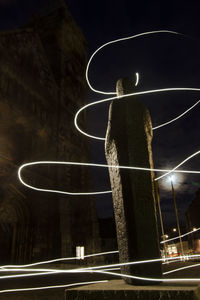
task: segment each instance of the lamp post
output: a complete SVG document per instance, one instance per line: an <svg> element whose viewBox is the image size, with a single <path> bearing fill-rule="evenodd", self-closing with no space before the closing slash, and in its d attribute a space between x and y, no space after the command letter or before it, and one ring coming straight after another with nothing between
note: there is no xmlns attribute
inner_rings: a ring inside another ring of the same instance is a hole
<svg viewBox="0 0 200 300"><path fill-rule="evenodd" d="M173 175L169 177L170 183L171 181L172 195L174 203L175 214L176 218L177 228L179 236L180 244L182 255L184 255L183 246L181 235L180 226L178 214L177 204L176 202L176 198L175 191L173 183L174 179L174 176Z"/></svg>
<svg viewBox="0 0 200 300"><path fill-rule="evenodd" d="M158 208L160 219L161 231L162 235L162 239L164 243L163 248L164 246L164 252L166 258L167 256L167 243L165 242L166 236L164 230L163 220L162 215L160 203L160 197L159 188L158 181L155 181L155 189L157 198Z"/></svg>

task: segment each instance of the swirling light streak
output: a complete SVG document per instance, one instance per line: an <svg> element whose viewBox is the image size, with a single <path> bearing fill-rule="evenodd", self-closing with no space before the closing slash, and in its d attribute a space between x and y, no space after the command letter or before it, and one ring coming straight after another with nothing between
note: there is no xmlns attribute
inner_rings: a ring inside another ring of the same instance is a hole
<svg viewBox="0 0 200 300"><path fill-rule="evenodd" d="M168 172L154 180L158 180L169 174L173 172L194 173L199 174L200 171L191 171L177 170L177 168L196 155L199 154L200 151L197 151L171 170L152 169L136 167L124 166L119 166L96 164L83 163L71 162L61 162L43 161L28 163L21 166L18 171L18 176L22 184L30 188L40 191L52 192L73 195L85 195L110 193L111 191L98 192L88 193L73 193L54 190L51 190L36 188L27 184L22 180L21 176L21 172L23 168L31 165L42 164L56 164L79 165L83 165L99 167L106 167L130 169L148 171L155 171ZM200 279L194 278L169 279L157 278L151 278L132 276L123 274L113 273L107 270L108 267L114 269L124 265L132 264L145 263L149 263L158 261L162 261L164 259L151 259L153 260L148 260L118 264L107 265L98 267L78 269L74 270L66 270L65 272L99 272L116 276L121 276L133 278L141 280L154 281L176 282L195 281L200 281ZM178 88L171 88L157 89L133 93L126 95L112 97L98 101L88 104L83 107L79 109L75 116L74 121L76 129L86 136L99 140L105 140L105 138L95 136L88 134L79 128L78 123L78 118L80 113L85 109L91 106L99 104L119 98L125 98L131 96L142 95L175 91L195 91L199 92L200 90L199 88L176 87ZM89 67L95 55L103 48L108 45L125 40L151 34L158 33L166 33L179 34L176 32L164 30L159 31L146 32L136 35L130 37L124 38L109 42L103 45L96 50L91 57L88 63L86 70L86 79L90 88L95 92L102 94L111 95L116 95L116 93L110 92L105 92L94 89L91 85L88 78ZM178 116L169 121L157 126L152 129L155 130L176 121L182 117L196 106L200 101L199 99L195 104L185 111ZM136 73L136 81L135 85L139 84L138 83L139 75L140 74ZM200 255L190 255L189 258L193 257L197 257ZM170 258L167 260L177 260L177 256L176 258ZM72 285L79 285L79 283L76 283ZM52 270L48 273L53 274ZM190 232L184 235L190 234L193 232ZM46 288L54 288L52 287L43 287ZM41 288L32 288L35 289L43 289ZM55 272L63 272L62 270ZM179 258L183 258L181 255ZM177 237L172 239L179 238ZM57 261L61 259L57 259ZM10 271L13 269L9 269Z"/></svg>
<svg viewBox="0 0 200 300"><path fill-rule="evenodd" d="M88 137L93 139L105 141L105 138L89 134L81 129L78 125L78 118L81 112L86 109L93 106L101 104L107 102L117 99L122 99L126 100L126 97L141 95L146 95L156 93L170 92L185 91L193 91L200 92L200 88L181 87L177 87L175 88L169 88L155 89L137 92L132 93L124 95L121 95L100 100L87 104L80 108L75 115L74 122L74 124L77 130L82 134ZM198 104L197 101L192 107L191 109L188 109L175 118L169 121L164 123L157 126L155 126L159 128L165 126L166 126L171 123L176 121L182 117ZM153 129L155 130L154 126Z"/></svg>
<svg viewBox="0 0 200 300"><path fill-rule="evenodd" d="M91 90L97 93L107 95L116 95L116 92L106 92L93 88L91 84L90 85L89 77L88 75L90 66L93 59L99 51L106 47L107 46L116 43L133 39L144 36L148 35L157 34L164 34L162 33L178 35L183 36L183 34L178 33L178 32L166 30L159 30L155 31L145 32L134 35L127 37L114 40L108 42L100 46L91 56L88 62L86 69L86 75L85 73L87 83Z"/></svg>
<svg viewBox="0 0 200 300"><path fill-rule="evenodd" d="M158 178L154 179L156 180L160 179L165 176L171 173L171 172L184 173L196 174L200 174L200 171L186 170L176 170L177 168L187 160L188 160L195 155L199 154L197 153L189 157L183 162L171 170L162 169L150 168L125 166L113 165L102 164L86 163L71 162L59 161L39 161L26 163L20 166L18 170L18 178L23 185L33 190L38 191L46 192L63 194L70 195L98 195L112 193L112 190L93 192L70 192L58 190L48 189L38 188L26 183L22 178L21 173L24 168L29 166L45 164L50 164L78 166L86 166L95 167L112 168L125 169L143 171L165 172L168 172Z"/></svg>

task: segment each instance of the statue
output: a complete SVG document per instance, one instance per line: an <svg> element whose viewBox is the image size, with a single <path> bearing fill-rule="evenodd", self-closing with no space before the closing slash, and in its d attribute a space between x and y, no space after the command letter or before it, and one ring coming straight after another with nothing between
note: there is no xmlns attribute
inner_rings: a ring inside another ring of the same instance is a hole
<svg viewBox="0 0 200 300"><path fill-rule="evenodd" d="M124 169L110 167L109 172L112 191L113 201L120 261L121 263L160 258L160 254L157 223L155 198L153 181L154 177L154 173L149 171ZM149 168L153 168L153 160L151 147L152 135L152 126L149 112L145 105L138 99L134 96L125 96L135 91L134 83L128 78L122 78L117 83L117 95L124 95L124 97L115 100L110 104L108 124L105 145L106 158L109 165L126 166L132 166ZM123 274L149 278L161 278L161 262L149 263L123 266L121 270ZM130 284L143 285L155 283L151 281L139 280L125 277L125 281Z"/></svg>

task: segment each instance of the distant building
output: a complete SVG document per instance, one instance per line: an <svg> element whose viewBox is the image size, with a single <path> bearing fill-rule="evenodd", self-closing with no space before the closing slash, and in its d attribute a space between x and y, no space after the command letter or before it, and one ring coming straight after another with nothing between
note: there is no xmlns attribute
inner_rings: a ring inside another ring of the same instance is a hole
<svg viewBox="0 0 200 300"><path fill-rule="evenodd" d="M194 231L194 233L190 234L188 237L189 241L189 245L191 249L192 249L196 252L200 252L200 231L195 232L197 228L200 228L200 189L198 189L195 197L191 204L189 206L185 214L186 215L187 225L187 231Z"/></svg>
<svg viewBox="0 0 200 300"><path fill-rule="evenodd" d="M34 17L28 25L18 30L0 32L0 185L0 263L7 262L19 263L40 260L57 257L75 256L75 246L84 246L86 254L100 251L98 224L94 199L87 196L69 196L38 192L26 188L19 183L17 176L17 169L22 163L41 160L90 162L89 141L76 131L73 124L74 113L86 103L87 88L84 75L87 59L87 52L86 41L66 7L63 0L61 6L57 5L47 12ZM89 167L71 167L61 166L57 167L52 165L29 168L23 172L22 176L30 184L44 188L61 190L73 192L84 191L92 191L91 177ZM87 117L85 111L81 116L79 123L82 128L87 128Z"/></svg>

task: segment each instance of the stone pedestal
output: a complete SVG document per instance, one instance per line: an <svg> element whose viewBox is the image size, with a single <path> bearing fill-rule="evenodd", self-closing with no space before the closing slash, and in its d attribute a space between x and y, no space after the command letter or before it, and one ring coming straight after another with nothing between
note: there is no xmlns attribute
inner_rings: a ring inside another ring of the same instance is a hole
<svg viewBox="0 0 200 300"><path fill-rule="evenodd" d="M162 300L200 300L200 287L193 285L184 286L178 285L164 285L164 284L157 286L156 285L150 286L141 287L130 285L125 284L123 280L112 280L106 283L94 284L66 290L65 296L65 300L123 300Z"/></svg>
<svg viewBox="0 0 200 300"><path fill-rule="evenodd" d="M120 263L160 258L160 254L158 234L153 180L154 176L153 172L115 168L110 167L109 170L112 192L117 234ZM109 165L124 166L133 166L147 168L153 168L153 163L151 146L152 134L152 128L150 115L148 110L142 102L132 96L114 100L110 105L108 125L105 146L106 159ZM129 266L125 266L121 268L122 273L142 277L161 278L161 262L152 263ZM117 89L118 95L124 95L133 92L133 83L127 79L118 80ZM149 281L135 280L126 277L125 281L130 284L149 284Z"/></svg>

